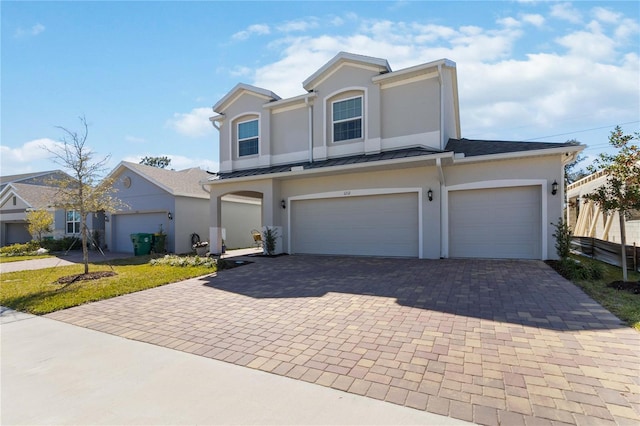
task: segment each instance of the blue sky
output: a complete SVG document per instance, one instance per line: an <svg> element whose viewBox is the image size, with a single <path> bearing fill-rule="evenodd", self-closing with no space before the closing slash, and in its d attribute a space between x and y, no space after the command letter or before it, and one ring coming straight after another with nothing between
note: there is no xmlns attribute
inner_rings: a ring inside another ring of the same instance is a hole
<svg viewBox="0 0 640 426"><path fill-rule="evenodd" d="M110 168L122 160L137 161L144 156L169 156L175 169L198 166L215 172L218 167L218 134L208 121L212 106L239 82L257 85L285 97L303 94L302 82L340 50L387 59L394 70L443 58L457 62L462 135L466 138L562 142L574 138L589 146L585 152L590 158L607 148L608 133L619 123L627 133L640 129L640 7L637 1L591 1L569 2L524 1L466 2L388 1L326 2L25 2L1 1L1 174L6 175L59 168L41 146L55 147L62 135L56 125L79 131L78 115L86 115L90 134L87 143L99 159L110 154Z"/></svg>

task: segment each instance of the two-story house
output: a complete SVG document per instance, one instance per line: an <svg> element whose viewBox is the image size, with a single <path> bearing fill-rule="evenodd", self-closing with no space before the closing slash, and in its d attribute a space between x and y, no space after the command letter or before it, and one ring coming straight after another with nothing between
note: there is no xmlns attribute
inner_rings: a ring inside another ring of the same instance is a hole
<svg viewBox="0 0 640 426"><path fill-rule="evenodd" d="M463 257L548 259L555 256L551 222L562 216L563 165L585 147L567 144L485 141L461 139L456 64L447 58L392 72L387 60L341 52L302 83L306 94L283 100L271 91L240 83L214 105L211 120L220 137L220 172L204 182L210 192L210 237L212 253L221 252L221 197L232 194L259 199L262 204L262 227L274 228L279 236L277 251L293 254L325 254L416 257L420 258Z"/></svg>

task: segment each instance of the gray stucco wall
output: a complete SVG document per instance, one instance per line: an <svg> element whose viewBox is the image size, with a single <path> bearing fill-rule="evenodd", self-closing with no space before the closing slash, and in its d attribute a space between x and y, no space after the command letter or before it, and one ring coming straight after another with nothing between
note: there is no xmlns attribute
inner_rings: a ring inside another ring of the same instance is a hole
<svg viewBox="0 0 640 426"><path fill-rule="evenodd" d="M432 78L390 88L382 89L382 138L389 138L436 131L440 130L440 106L439 102L440 96L438 79Z"/></svg>

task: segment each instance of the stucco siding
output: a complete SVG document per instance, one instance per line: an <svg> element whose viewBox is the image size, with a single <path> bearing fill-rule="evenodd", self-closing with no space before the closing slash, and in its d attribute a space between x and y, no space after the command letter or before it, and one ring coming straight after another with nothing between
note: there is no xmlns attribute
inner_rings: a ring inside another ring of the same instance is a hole
<svg viewBox="0 0 640 426"><path fill-rule="evenodd" d="M261 218L262 214L260 201L250 202L241 202L222 200L222 226L225 230L225 242L228 249L252 247L254 242L251 232L253 230L262 230Z"/></svg>
<svg viewBox="0 0 640 426"><path fill-rule="evenodd" d="M176 197L175 210L173 217L173 224L174 228L172 244L176 253L188 253L192 251L191 242L191 234L196 233L200 236L202 241L208 241L209 215L209 200L205 199L198 199L183 197Z"/></svg>
<svg viewBox="0 0 640 426"><path fill-rule="evenodd" d="M438 132L440 127L439 86L437 79L429 79L387 88L382 90L382 111L381 115L382 129L382 139L432 132ZM436 149L440 146L432 146Z"/></svg>
<svg viewBox="0 0 640 426"><path fill-rule="evenodd" d="M300 152L305 153L308 159L309 140L308 136L309 120L308 107L289 110L271 115L271 139L272 147L271 152L273 156Z"/></svg>

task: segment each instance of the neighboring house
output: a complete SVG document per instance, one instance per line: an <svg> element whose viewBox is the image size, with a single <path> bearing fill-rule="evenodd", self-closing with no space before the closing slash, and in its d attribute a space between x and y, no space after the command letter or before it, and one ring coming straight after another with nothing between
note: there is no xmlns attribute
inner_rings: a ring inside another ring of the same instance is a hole
<svg viewBox="0 0 640 426"><path fill-rule="evenodd" d="M262 200L262 227L274 227L279 236L276 251L297 254L332 254L429 258L466 257L544 259L555 257L552 222L562 215L563 185L563 166L585 147L562 143L499 142L461 139L456 64L444 59L392 72L386 60L341 52L302 83L306 94L283 100L271 91L240 83L212 107L217 114L210 119L220 133L220 172L204 182L210 191L211 207L210 230L211 252L219 253L222 236L221 198L232 193Z"/></svg>
<svg viewBox="0 0 640 426"><path fill-rule="evenodd" d="M599 171L583 178L567 186L567 222L571 227L575 236L593 237L602 240L620 243L620 221L618 212L613 212L606 214L592 201L584 199L583 196L593 192L599 187L606 183L606 176L603 171ZM626 244L631 245L635 244L640 246L640 211L632 211L625 224L626 236Z"/></svg>
<svg viewBox="0 0 640 426"><path fill-rule="evenodd" d="M48 211L54 216L53 232L45 235L46 238L54 238L59 239L64 237L79 236L81 223L79 213L75 211L55 207L55 202L58 190L54 185L56 179L70 177L60 170L0 177L1 186L0 195L0 246L27 242L33 239L27 229L26 214L28 210L38 210L43 209ZM103 216L99 214L89 214L87 218L87 225L91 233L95 231L102 233L104 229Z"/></svg>
<svg viewBox="0 0 640 426"><path fill-rule="evenodd" d="M176 171L127 162L122 162L108 175L115 180L116 196L126 205L115 213L107 215L106 230L106 243L111 251L133 253L134 249L130 234L139 233L157 233L161 230L167 234L165 250L175 253L187 253L192 251L192 234L197 234L202 241L207 241L209 236L209 194L199 182L211 176L205 171L197 168ZM228 226L227 233L229 247L246 247L251 245L250 232L252 228L260 227L260 201L238 196L225 201L229 215L225 222Z"/></svg>

